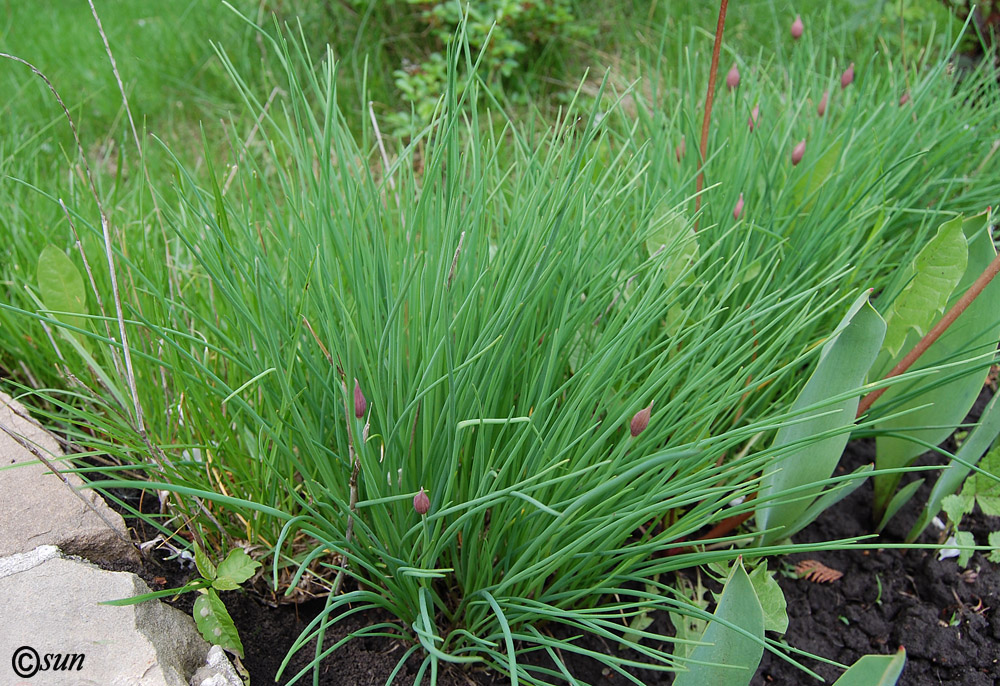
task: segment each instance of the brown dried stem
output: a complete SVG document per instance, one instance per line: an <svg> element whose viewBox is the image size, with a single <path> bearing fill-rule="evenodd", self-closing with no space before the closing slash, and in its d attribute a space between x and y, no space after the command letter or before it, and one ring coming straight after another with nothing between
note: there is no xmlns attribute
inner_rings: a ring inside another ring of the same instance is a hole
<svg viewBox="0 0 1000 686"><path fill-rule="evenodd" d="M715 87L722 40L728 4L728 0L721 0L716 31L706 97L700 144L700 168L696 184L695 213L700 209L700 195L704 185L704 167L707 155L707 148L711 114L713 104ZM697 219L695 229L697 231Z"/></svg>

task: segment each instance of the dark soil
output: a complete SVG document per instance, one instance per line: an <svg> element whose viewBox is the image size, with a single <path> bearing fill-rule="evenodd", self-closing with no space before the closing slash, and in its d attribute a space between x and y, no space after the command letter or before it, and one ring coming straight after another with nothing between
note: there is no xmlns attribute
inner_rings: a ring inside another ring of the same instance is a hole
<svg viewBox="0 0 1000 686"><path fill-rule="evenodd" d="M1000 570L977 552L964 570L952 559L938 561L936 551L887 549L837 551L792 555L769 566L789 569L798 561L807 557L843 573L843 578L824 585L790 575L778 577L787 601L789 620L787 644L848 666L865 654L889 654L904 645L908 662L899 683L903 686L954 684L973 686L1000 683ZM256 686L273 683L279 666L296 637L323 608L323 601L277 606L248 592L236 591L222 596L238 627L247 657L242 661ZM352 639L322 662L320 686L382 686L409 646L390 637ZM871 533L870 508L872 494L870 481L794 538L801 543L857 537ZM156 552L138 572L154 590L182 585L194 572ZM766 651L753 685L819 683L782 658ZM572 674L585 683L615 686L633 683L587 659L565 655ZM878 542L901 543L930 491L927 483L894 519ZM493 686L510 682L500 675L454 670L439 675L439 686ZM353 615L333 625L327 635L327 647L355 630L393 618L370 612ZM874 460L874 441L862 440L851 442L839 468L845 472ZM962 522L982 544L990 531L1000 530L1000 520L977 513ZM314 644L294 655L280 682L285 683L315 657ZM412 685L421 661L419 650L402 667L392 684ZM822 662L800 658L805 665L832 683L843 670ZM672 675L648 670L633 672L645 685L671 684ZM579 643L593 650L618 650L595 637L584 637ZM649 629L669 635L674 632L663 615ZM142 522L133 520L138 540L149 540L155 533L142 530ZM171 601L189 613L193 594ZM936 543L938 533L932 525L919 542ZM976 418L986 400L984 396L972 413ZM934 465L930 453L921 462ZM311 673L299 683L312 683ZM933 483L936 471L926 481Z"/></svg>

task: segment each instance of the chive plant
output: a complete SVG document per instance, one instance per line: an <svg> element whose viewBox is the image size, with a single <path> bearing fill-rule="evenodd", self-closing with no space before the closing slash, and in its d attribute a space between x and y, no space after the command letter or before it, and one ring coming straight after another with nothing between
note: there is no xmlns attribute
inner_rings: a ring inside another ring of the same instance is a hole
<svg viewBox="0 0 1000 686"><path fill-rule="evenodd" d="M956 84L940 66L913 80L906 111L870 67L843 93L831 87L841 70L802 58L782 67L751 59L731 92L718 92L697 233L692 210L697 161L672 152L683 134L697 141L695 105L664 108L640 101L637 119L579 96L552 127L532 128L506 117L472 77L459 84L457 59L474 75L473 55L452 51L448 90L429 128L404 146L387 146L374 123L352 132L343 109L368 107L340 94L333 56L314 60L298 41L264 37L283 63L279 96L268 104L220 51L254 124L254 135L232 137L232 172L206 154L204 170L176 161L171 189L151 187L162 201L158 226L120 226L111 245L136 383L131 388L116 371L122 351L103 255L90 250L103 229L87 212L68 211L95 276L93 296L70 325L25 276L12 303L0 303L4 335L29 330L50 344L72 377L68 390L23 390L42 397L70 440L148 481L113 479L103 489L130 485L166 491L174 519L154 521L218 549L240 542L271 562L267 583L281 593L304 588L328 594L326 608L304 631L295 651L315 640L313 666L336 647L322 643L328 625L347 614L379 607L396 619L351 634L404 636L424 656L420 676L435 677L444 664L484 665L528 684L574 681L560 654L583 653L640 684L635 668L677 669L670 637L628 627L631 619L655 609L698 614L671 586L669 571L735 556L733 550L684 550L685 543L724 518L753 508L729 503L758 490L760 475L795 446L755 449L757 438L795 420L786 410L825 339L862 288L897 289L892 269L912 255L942 213L970 208L997 191L997 180L982 175L981 131L997 131L997 109L970 106L953 116L985 77ZM698 82L700 70L681 58L660 98ZM593 654L571 637L587 632L632 650ZM798 166L788 158L802 136L810 147ZM828 89L833 95L821 120L812 101ZM142 406L145 428L138 426L133 406Z"/></svg>

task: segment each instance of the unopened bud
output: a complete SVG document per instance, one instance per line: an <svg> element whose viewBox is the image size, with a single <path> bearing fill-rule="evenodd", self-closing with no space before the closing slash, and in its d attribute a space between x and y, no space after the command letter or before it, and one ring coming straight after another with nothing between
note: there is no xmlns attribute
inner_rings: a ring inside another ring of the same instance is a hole
<svg viewBox="0 0 1000 686"><path fill-rule="evenodd" d="M905 91L901 96L899 100L899 106L902 107L910 101L910 95L908 91Z"/></svg>
<svg viewBox="0 0 1000 686"><path fill-rule="evenodd" d="M760 104L756 104L752 110L748 122L749 130L752 132L757 124L758 119L760 110L759 105Z"/></svg>
<svg viewBox="0 0 1000 686"><path fill-rule="evenodd" d="M734 209L733 213L734 219L738 220L742 212L744 205L743 193L740 193L739 197Z"/></svg>
<svg viewBox="0 0 1000 686"><path fill-rule="evenodd" d="M649 423L653 403L651 402L647 407L637 412L633 417L630 423L630 431L632 438L636 437L646 429Z"/></svg>
<svg viewBox="0 0 1000 686"><path fill-rule="evenodd" d="M428 497L424 491L423 487L421 487L419 492L414 496L413 505L416 512L421 516L426 514L430 508L430 502Z"/></svg>
<svg viewBox="0 0 1000 686"><path fill-rule="evenodd" d="M854 63L852 62L848 68L844 71L841 77L841 85L843 89L852 83L854 79Z"/></svg>
<svg viewBox="0 0 1000 686"><path fill-rule="evenodd" d="M727 87L731 90L735 89L740 84L740 74L736 64L734 64L727 74L726 81Z"/></svg>
<svg viewBox="0 0 1000 686"><path fill-rule="evenodd" d="M804 26L800 16L797 14L795 19L791 26L790 32L794 40L798 40L803 34L804 30Z"/></svg>
<svg viewBox="0 0 1000 686"><path fill-rule="evenodd" d="M682 136L681 142L676 146L675 151L675 155L678 162L685 156L686 150L686 142L685 137Z"/></svg>
<svg viewBox="0 0 1000 686"><path fill-rule="evenodd" d="M354 409L356 418L360 419L364 417L367 406L367 401L360 388L359 381L355 378L354 399Z"/></svg>
<svg viewBox="0 0 1000 686"><path fill-rule="evenodd" d="M824 91L823 95L817 107L817 113L820 117L824 116L827 108L829 92L828 91Z"/></svg>
<svg viewBox="0 0 1000 686"><path fill-rule="evenodd" d="M791 155L791 161L793 166L798 164L802 159L804 155L806 147L806 142L803 138L794 148Z"/></svg>

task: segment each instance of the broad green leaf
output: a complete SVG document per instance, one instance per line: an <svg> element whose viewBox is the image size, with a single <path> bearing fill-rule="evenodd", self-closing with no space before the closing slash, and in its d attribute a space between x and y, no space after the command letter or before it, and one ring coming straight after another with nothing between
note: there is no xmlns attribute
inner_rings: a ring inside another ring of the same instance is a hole
<svg viewBox="0 0 1000 686"><path fill-rule="evenodd" d="M1000 563L1000 532L991 532L988 536L988 545L990 546L991 550L987 557L992 563Z"/></svg>
<svg viewBox="0 0 1000 686"><path fill-rule="evenodd" d="M86 314L86 293L83 278L76 266L63 251L48 243L39 255L36 277L42 301L47 309L61 313L54 315L58 320L66 324L83 329L87 329L87 318L75 315Z"/></svg>
<svg viewBox="0 0 1000 686"><path fill-rule="evenodd" d="M815 204L818 191L830 178L838 164L843 146L842 142L836 142L826 150L795 184L792 193L792 197L796 206L803 205L803 210L807 212L812 209Z"/></svg>
<svg viewBox="0 0 1000 686"><path fill-rule="evenodd" d="M867 655L862 657L835 682L833 686L894 686L897 682L905 664L905 650L901 647L895 655Z"/></svg>
<svg viewBox="0 0 1000 686"><path fill-rule="evenodd" d="M963 568L967 567L969 561L974 552L971 548L975 545L974 535L968 531L956 531L954 536L955 540L955 547L960 548L961 550L957 560L958 564Z"/></svg>
<svg viewBox="0 0 1000 686"><path fill-rule="evenodd" d="M889 358L894 360L902 350L908 335L911 331L922 337L944 313L950 297L964 274L968 263L968 247L963 229L963 218L959 216L941 225L935 235L917 255L912 266L912 278L903 290L895 299L885 317L887 326L884 348Z"/></svg>
<svg viewBox="0 0 1000 686"><path fill-rule="evenodd" d="M972 512L974 503L974 499L964 495L953 494L943 498L941 502L941 506L948 518L954 526L958 526L963 516Z"/></svg>
<svg viewBox="0 0 1000 686"><path fill-rule="evenodd" d="M829 340L823 346L817 367L791 406L797 421L778 430L773 443L773 449L804 442L803 446L787 452L770 466L763 478L758 498L762 503L756 514L757 530L775 529L763 535L764 545L786 536L808 509L812 500L822 489L820 483L832 475L847 443L859 402L859 394L831 404L828 399L860 388L871 365L881 347L886 324L869 303L866 293L854 303ZM794 498L782 501L781 497L787 490L817 484L794 494ZM810 441L815 435L836 432L818 441Z"/></svg>
<svg viewBox="0 0 1000 686"><path fill-rule="evenodd" d="M764 625L765 631L772 631L783 635L788 628L787 604L783 593L773 573L768 573L766 561L763 561L748 574L764 613Z"/></svg>
<svg viewBox="0 0 1000 686"><path fill-rule="evenodd" d="M240 657L244 656L243 647L234 623L225 606L215 590L209 588L206 593L199 596L195 601L193 609L193 616L200 632L208 643L217 645L236 654Z"/></svg>
<svg viewBox="0 0 1000 686"><path fill-rule="evenodd" d="M984 514L991 516L1000 516L1000 446L997 446L987 453L981 461L981 468L986 474L978 472L971 476L967 482L970 481L976 500Z"/></svg>
<svg viewBox="0 0 1000 686"><path fill-rule="evenodd" d="M252 577L261 564L253 560L241 548L234 548L219 565L216 582L212 585L219 590L235 590L241 584Z"/></svg>
<svg viewBox="0 0 1000 686"><path fill-rule="evenodd" d="M971 433L955 455L955 458L941 474L933 487L926 506L920 518L907 536L907 542L915 541L941 509L942 499L958 490L966 476L1000 434L1000 394L995 394L981 415L979 423ZM1000 452L1000 443L996 443L990 452ZM1000 461L1000 454L996 457Z"/></svg>
<svg viewBox="0 0 1000 686"><path fill-rule="evenodd" d="M909 483L898 491L894 496L887 507L886 511L876 528L876 532L881 532L890 519L907 503L911 500L920 486L924 483L924 479L918 479Z"/></svg>
<svg viewBox="0 0 1000 686"><path fill-rule="evenodd" d="M196 543L194 546L194 554L196 566L202 577L209 580L214 580L217 576L217 570L215 566L201 548Z"/></svg>
<svg viewBox="0 0 1000 686"><path fill-rule="evenodd" d="M876 440L876 469L893 469L906 467L926 449L910 437L935 445L947 438L968 413L979 393L988 371L986 362L981 359L940 372L936 377L917 379L895 384L882 396L876 407L883 407L895 414L904 411L908 413L879 422L875 427L880 431L896 433L879 435ZM924 368L982 355L994 349L1000 336L1000 279L994 279L977 298L920 359L917 366ZM991 237L985 227L985 217L979 216L962 222L965 236L971 237L967 269L949 302L950 308L997 255ZM881 519L899 483L900 474L884 474L874 477L876 515ZM908 350L921 338L911 331L903 350ZM948 381L936 380L948 376Z"/></svg>
<svg viewBox="0 0 1000 686"><path fill-rule="evenodd" d="M652 222L655 226L646 241L646 248L650 257L658 256L664 259L664 277L667 283L672 283L678 280L682 275L699 258L699 247L694 230L684 216L672 210L666 212L657 220Z"/></svg>
<svg viewBox="0 0 1000 686"><path fill-rule="evenodd" d="M686 671L678 673L674 682L675 686L747 686L756 671L763 653L764 615L752 583L739 559L728 577L716 610L701 639L703 644L692 649ZM747 632L748 636L719 621L714 620L722 620Z"/></svg>

